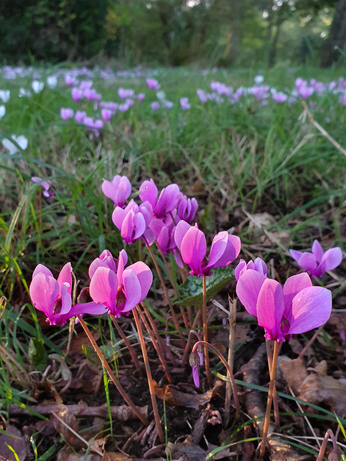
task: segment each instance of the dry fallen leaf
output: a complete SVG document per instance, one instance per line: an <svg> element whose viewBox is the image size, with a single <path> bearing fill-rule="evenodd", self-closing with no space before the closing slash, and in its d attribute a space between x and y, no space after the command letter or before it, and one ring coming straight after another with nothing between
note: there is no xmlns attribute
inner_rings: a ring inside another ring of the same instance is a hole
<svg viewBox="0 0 346 461"><path fill-rule="evenodd" d="M173 386L168 385L163 388L155 387L155 392L156 396L163 400L167 403L174 406L184 406L182 407L197 409L202 406L208 403L216 394L223 384L221 381L216 381L214 388L210 390L203 394L192 394L184 393L175 389Z"/></svg>
<svg viewBox="0 0 346 461"><path fill-rule="evenodd" d="M0 435L0 461L16 461L15 453L20 461L24 461L27 453L25 441L22 434L16 427L11 425L7 425L6 429L6 433ZM12 447L12 451L10 448L7 447Z"/></svg>
<svg viewBox="0 0 346 461"><path fill-rule="evenodd" d="M295 394L298 393L302 383L308 375L303 361L301 358L294 359L294 360L287 358L286 360L282 360L279 365L280 369L283 374L288 386L292 388Z"/></svg>

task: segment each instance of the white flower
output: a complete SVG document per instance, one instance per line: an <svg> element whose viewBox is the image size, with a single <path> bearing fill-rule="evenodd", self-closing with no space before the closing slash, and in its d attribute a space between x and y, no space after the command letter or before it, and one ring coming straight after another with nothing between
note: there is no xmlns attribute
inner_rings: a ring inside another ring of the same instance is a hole
<svg viewBox="0 0 346 461"><path fill-rule="evenodd" d="M58 80L56 75L52 75L47 78L47 85L51 88L55 88L57 85Z"/></svg>
<svg viewBox="0 0 346 461"><path fill-rule="evenodd" d="M39 93L43 90L44 86L44 82L37 80L33 80L31 85L33 90L35 93Z"/></svg>
<svg viewBox="0 0 346 461"><path fill-rule="evenodd" d="M10 90L0 90L0 99L3 101L1 102L7 103L10 98Z"/></svg>
<svg viewBox="0 0 346 461"><path fill-rule="evenodd" d="M7 139L3 139L2 141L2 145L9 151L10 155L13 155L18 152L18 148L11 140ZM12 135L11 139L17 143L23 151L24 149L25 151L28 145L28 139L24 136L22 135L17 137L17 136Z"/></svg>
<svg viewBox="0 0 346 461"><path fill-rule="evenodd" d="M6 107L4 105L0 105L0 118L1 120L4 116L6 112Z"/></svg>
<svg viewBox="0 0 346 461"><path fill-rule="evenodd" d="M19 91L19 97L31 97L31 92L23 88L20 88Z"/></svg>
<svg viewBox="0 0 346 461"><path fill-rule="evenodd" d="M258 74L260 75L255 76L254 81L258 86L260 84L263 83L264 79L263 75L262 75Z"/></svg>

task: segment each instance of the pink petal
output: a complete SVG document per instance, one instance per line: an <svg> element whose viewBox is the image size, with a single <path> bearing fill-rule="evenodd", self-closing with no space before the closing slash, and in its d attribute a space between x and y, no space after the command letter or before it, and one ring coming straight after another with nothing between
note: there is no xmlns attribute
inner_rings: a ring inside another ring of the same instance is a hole
<svg viewBox="0 0 346 461"><path fill-rule="evenodd" d="M113 201L115 205L118 205L116 195L117 195L116 192L117 192L116 187L113 183L104 179L101 187L102 191L105 196Z"/></svg>
<svg viewBox="0 0 346 461"><path fill-rule="evenodd" d="M191 227L188 223L182 220L177 224L174 234L174 238L176 245L179 249L179 251L181 247L181 243L184 237L188 231Z"/></svg>
<svg viewBox="0 0 346 461"><path fill-rule="evenodd" d="M142 202L148 201L152 206L153 208L155 207L158 193L158 190L153 180L151 179L149 180L144 181L140 187L140 192L139 196Z"/></svg>
<svg viewBox="0 0 346 461"><path fill-rule="evenodd" d="M298 262L303 253L292 249L289 250L289 251L294 260Z"/></svg>
<svg viewBox="0 0 346 461"><path fill-rule="evenodd" d="M37 265L32 275L32 280L37 274L42 273L46 275L54 278L54 277L51 271L45 266L41 264Z"/></svg>
<svg viewBox="0 0 346 461"><path fill-rule="evenodd" d="M224 233L227 234L226 247L223 253L218 255L219 257L217 261L213 264L210 263L210 259L207 267L212 268L225 267L233 262L238 256L240 252L241 246L241 241L238 236L230 235L226 232ZM223 235L223 232L219 233Z"/></svg>
<svg viewBox="0 0 346 461"><path fill-rule="evenodd" d="M208 262L208 266L213 267L223 255L226 249L228 241L228 234L225 230L224 232L219 232L213 239L210 251L209 261Z"/></svg>
<svg viewBox="0 0 346 461"><path fill-rule="evenodd" d="M59 295L59 286L56 280L52 277L47 275L43 272L39 272L33 279L30 285L29 290L30 296L34 306L37 309L44 312L49 319L52 314L55 302Z"/></svg>
<svg viewBox="0 0 346 461"><path fill-rule="evenodd" d="M258 324L264 328L266 332L266 338L272 340L283 340L283 335L281 329L281 323L284 311L284 304L283 291L281 286L277 281L266 278L259 292L257 303L257 314ZM241 282L243 277L239 278Z"/></svg>
<svg viewBox="0 0 346 461"><path fill-rule="evenodd" d="M234 271L234 275L237 282L238 281L240 277L244 272L244 268L246 271L247 265L245 261L246 260L241 259L237 266L236 267Z"/></svg>
<svg viewBox="0 0 346 461"><path fill-rule="evenodd" d="M64 282L60 287L61 304L61 308L59 314L64 315L62 314L67 314L70 310L72 306L71 291L71 286L66 282Z"/></svg>
<svg viewBox="0 0 346 461"><path fill-rule="evenodd" d="M123 274L123 279L124 291L126 299L125 305L121 312L128 312L134 308L141 300L141 286L138 278L135 272L127 267Z"/></svg>
<svg viewBox="0 0 346 461"><path fill-rule="evenodd" d="M101 304L93 302L88 302L90 303L83 303L77 304L71 308L71 309L66 317L64 316L66 319L77 316L78 315L88 314L95 315L101 315L107 312L107 307L103 304Z"/></svg>
<svg viewBox="0 0 346 461"><path fill-rule="evenodd" d="M307 252L302 254L298 261L298 265L304 269L304 270L308 271L313 275L314 275L317 264L316 257L312 254Z"/></svg>
<svg viewBox="0 0 346 461"><path fill-rule="evenodd" d="M112 220L115 226L120 230L121 230L121 227L126 215L126 211L120 207L116 207L113 212L112 215Z"/></svg>
<svg viewBox="0 0 346 461"><path fill-rule="evenodd" d="M316 259L318 263L320 263L324 253L323 249L320 244L317 240L314 240L312 247L312 252Z"/></svg>
<svg viewBox="0 0 346 461"><path fill-rule="evenodd" d="M310 287L302 290L292 299L292 312L290 326L288 333L291 334L298 334L306 332L318 327L326 323L330 316L332 307L332 298L331 291L322 287Z"/></svg>
<svg viewBox="0 0 346 461"><path fill-rule="evenodd" d="M104 304L113 312L116 307L116 298L118 286L118 279L116 274L108 268L99 267L96 271L91 280L89 288L90 295L94 302Z"/></svg>
<svg viewBox="0 0 346 461"><path fill-rule="evenodd" d="M141 289L141 294L140 301L143 301L146 297L152 285L153 277L152 271L150 269L146 264L140 261L129 266L127 269L130 269L135 272L139 281Z"/></svg>
<svg viewBox="0 0 346 461"><path fill-rule="evenodd" d="M284 285L283 289L284 301L285 307L284 316L290 324L291 313L292 309L292 300L299 292L305 288L311 287L312 285L311 279L307 273L301 273L303 274L298 274L288 278Z"/></svg>
<svg viewBox="0 0 346 461"><path fill-rule="evenodd" d="M266 277L262 274L253 270L249 269L244 272L240 277L237 283L236 288L236 292L239 299L249 314L257 316L257 311L256 309L258 296Z"/></svg>
<svg viewBox="0 0 346 461"><path fill-rule="evenodd" d="M134 233L133 240L137 240L138 238L142 236L146 228L146 225L144 217L142 214L143 213L137 213L134 218L133 222L134 228Z"/></svg>
<svg viewBox="0 0 346 461"><path fill-rule="evenodd" d="M316 274L317 276L321 276L324 272L335 269L335 268L341 264L343 256L342 253L341 249L339 247L335 247L330 249L325 252L323 256L319 265L316 270Z"/></svg>
<svg viewBox="0 0 346 461"><path fill-rule="evenodd" d="M124 270L128 260L128 258L127 254L125 250L121 250L119 254L119 256L117 266L117 271L116 271L118 278L118 283L119 285L123 283L123 278L122 278Z"/></svg>
<svg viewBox="0 0 346 461"><path fill-rule="evenodd" d="M71 263L68 263L64 265L59 274L57 281L61 290L63 284L66 283L70 286L68 290L69 294L71 294L72 288L72 268ZM61 292L59 294L61 297Z"/></svg>
<svg viewBox="0 0 346 461"><path fill-rule="evenodd" d="M183 238L180 250L182 258L185 263L189 265L195 275L202 276L202 271L201 266L205 256L206 252L206 239L204 233L196 227L190 227L190 228Z"/></svg>

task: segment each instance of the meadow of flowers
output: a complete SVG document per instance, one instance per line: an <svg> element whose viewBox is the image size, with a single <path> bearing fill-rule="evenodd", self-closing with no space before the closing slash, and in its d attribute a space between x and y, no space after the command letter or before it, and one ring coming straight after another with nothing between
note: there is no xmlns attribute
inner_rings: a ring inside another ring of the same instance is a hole
<svg viewBox="0 0 346 461"><path fill-rule="evenodd" d="M326 456L339 458L345 451L345 381L342 375L345 332L342 236L345 229L344 189L346 80L338 72L315 75L309 70L261 72L185 69L138 69L123 71L96 68L40 69L5 66L0 73L0 147L2 191L1 228L0 407L6 431L0 440L6 457L16 453L18 459L217 459L322 459Z"/></svg>

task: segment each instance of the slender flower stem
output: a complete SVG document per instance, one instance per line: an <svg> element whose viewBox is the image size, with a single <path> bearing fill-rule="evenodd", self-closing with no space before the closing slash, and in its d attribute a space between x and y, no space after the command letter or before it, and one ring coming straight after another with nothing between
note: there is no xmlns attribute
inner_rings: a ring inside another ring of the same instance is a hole
<svg viewBox="0 0 346 461"><path fill-rule="evenodd" d="M276 385L274 382L273 398L274 416L275 426L278 427L280 426L280 420L279 411L278 398L276 389ZM268 367L270 371L272 367L272 353L269 342L266 338L266 349L267 353Z"/></svg>
<svg viewBox="0 0 346 461"><path fill-rule="evenodd" d="M81 315L78 315L77 317L94 349L98 356L101 362L106 370L109 377L115 386L118 391L124 399L126 403L130 406L139 419L141 420L143 424L148 425L148 421L132 401L115 376L104 356L92 335L88 327L85 323Z"/></svg>
<svg viewBox="0 0 346 461"><path fill-rule="evenodd" d="M203 280L203 304L202 313L203 335L203 341L208 344L207 316L207 299L206 282L206 278L204 275ZM208 384L211 385L211 378L209 360L209 355L208 348L204 346L205 367L207 379Z"/></svg>
<svg viewBox="0 0 346 461"><path fill-rule="evenodd" d="M194 330L190 330L188 336L186 347L185 347L181 361L181 365L184 367L186 362L188 351L192 341L192 335L194 335L196 336L198 341L200 340L200 337L198 333Z"/></svg>
<svg viewBox="0 0 346 461"><path fill-rule="evenodd" d="M279 354L280 346L278 342L274 340L274 348L273 353L272 366L270 370L270 380L265 417L261 444L260 449L260 458L263 458L265 453L267 440L268 431L270 419L270 415L272 402L274 393L275 381L276 369L278 356Z"/></svg>
<svg viewBox="0 0 346 461"><path fill-rule="evenodd" d="M153 252L147 240L145 240L147 248L154 264L157 273L164 293L164 295L168 304L170 309L173 322L178 333L183 344L183 348L185 345L180 328L180 327L175 314L174 308L169 297L162 275L160 268L156 260Z"/></svg>
<svg viewBox="0 0 346 461"><path fill-rule="evenodd" d="M133 310L133 314L137 329L143 355L143 358L146 370L149 389L153 409L156 428L159 438L161 443L164 443L164 438L160 419L159 415L158 410L153 382L149 363L146 348L143 334L141 326L139 317L137 312L138 306Z"/></svg>
<svg viewBox="0 0 346 461"><path fill-rule="evenodd" d="M233 371L234 357L235 336L236 320L236 306L237 302L235 298L232 302L229 295L228 297L229 309L229 338L228 359L228 363L231 370ZM229 422L230 418L231 394L231 383L230 381L226 383L225 402L225 425L227 426ZM230 377L228 372L227 376Z"/></svg>
<svg viewBox="0 0 346 461"><path fill-rule="evenodd" d="M139 362L135 353L128 339L122 330L117 321L114 315L110 314L110 317L118 333L124 342L130 354L136 368L140 373L141 369Z"/></svg>
<svg viewBox="0 0 346 461"><path fill-rule="evenodd" d="M152 343L157 353L162 366L166 375L166 377L169 383L171 383L172 382L165 359L163 351L160 346L161 346L160 342L158 341L147 320L144 314L140 309L138 305L138 312L143 323L152 341Z"/></svg>
<svg viewBox="0 0 346 461"><path fill-rule="evenodd" d="M198 342L194 344L193 348L191 353L197 353L197 347L202 346L206 347L211 350L215 353L226 368L226 369L229 374L230 381L231 383L234 400L236 411L236 416L238 420L240 416L240 408L237 391L236 384L235 384L233 372L229 365L227 361L216 347L209 343L204 341L198 341Z"/></svg>
<svg viewBox="0 0 346 461"><path fill-rule="evenodd" d="M159 333L155 323L150 312L147 308L144 302L141 302L141 305L146 316L158 342L159 343L165 357L169 358L174 366L176 366L176 363L174 358L164 341L162 339Z"/></svg>
<svg viewBox="0 0 346 461"><path fill-rule="evenodd" d="M338 452L338 448L335 436L331 429L328 429L326 433L325 434L318 456L316 459L316 461L323 461L323 459L328 441L330 436L333 444L333 451L337 456Z"/></svg>

